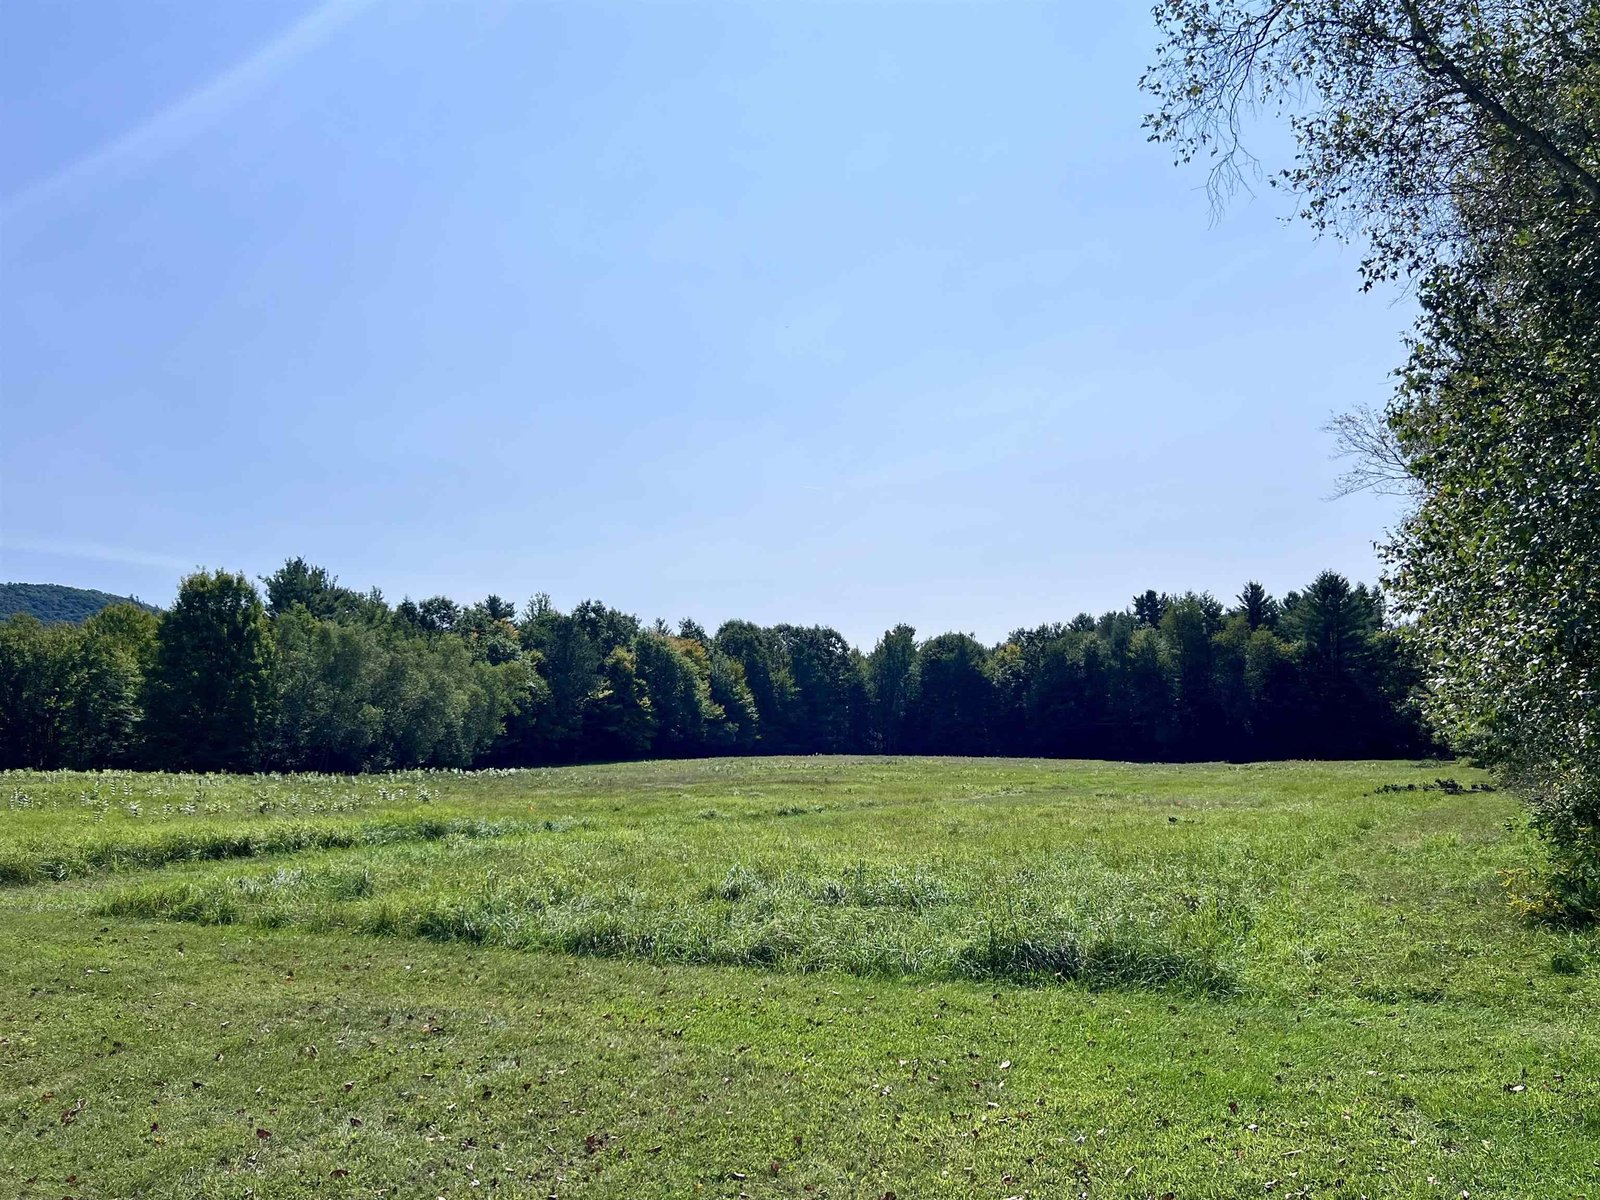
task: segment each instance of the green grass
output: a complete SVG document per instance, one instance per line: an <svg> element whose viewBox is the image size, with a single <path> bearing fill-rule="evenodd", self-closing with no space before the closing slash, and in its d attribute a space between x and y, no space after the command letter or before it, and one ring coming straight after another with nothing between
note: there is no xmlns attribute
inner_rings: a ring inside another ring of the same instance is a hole
<svg viewBox="0 0 1600 1200"><path fill-rule="evenodd" d="M1499 879L1537 859L1515 803L1463 766L1399 763L1160 766L1022 761L805 758L352 778L11 774L0 777L0 925L13 949L0 956L0 1172L19 1197L472 1196L1116 1197L1600 1195L1600 942L1519 923Z"/></svg>

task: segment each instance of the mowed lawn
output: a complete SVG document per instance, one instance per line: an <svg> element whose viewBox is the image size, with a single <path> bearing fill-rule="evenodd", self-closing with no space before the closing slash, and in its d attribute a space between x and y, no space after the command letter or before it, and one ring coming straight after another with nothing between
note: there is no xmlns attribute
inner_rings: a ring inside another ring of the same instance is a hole
<svg viewBox="0 0 1600 1200"><path fill-rule="evenodd" d="M0 784L0 1195L21 1197L574 1196L1017 1197L1600 1196L1600 941L1529 926L1511 912L1502 878L1538 861L1516 803L1462 765L1402 762L1164 766L1018 760L789 758L360 777L5 773Z"/></svg>

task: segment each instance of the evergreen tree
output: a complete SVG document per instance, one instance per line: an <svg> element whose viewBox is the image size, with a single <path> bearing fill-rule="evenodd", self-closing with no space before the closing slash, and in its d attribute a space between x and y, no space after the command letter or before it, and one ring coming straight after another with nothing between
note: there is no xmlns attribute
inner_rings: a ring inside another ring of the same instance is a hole
<svg viewBox="0 0 1600 1200"><path fill-rule="evenodd" d="M1262 584L1256 581L1251 581L1246 584L1237 598L1238 606L1234 611L1241 614L1246 618L1249 630L1254 631L1263 627L1272 628L1276 626L1280 612L1280 605L1266 590Z"/></svg>

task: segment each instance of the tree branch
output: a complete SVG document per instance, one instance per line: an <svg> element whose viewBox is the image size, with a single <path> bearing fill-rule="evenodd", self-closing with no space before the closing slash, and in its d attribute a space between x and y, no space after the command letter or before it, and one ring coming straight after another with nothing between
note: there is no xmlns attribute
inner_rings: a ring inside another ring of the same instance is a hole
<svg viewBox="0 0 1600 1200"><path fill-rule="evenodd" d="M1564 151L1543 131L1512 113L1489 91L1475 82L1444 50L1426 25L1416 0L1399 0L1421 49L1422 67L1450 80L1467 100L1488 115L1518 142L1533 149L1553 167L1568 184L1584 194L1592 204L1600 204L1600 177L1587 170Z"/></svg>

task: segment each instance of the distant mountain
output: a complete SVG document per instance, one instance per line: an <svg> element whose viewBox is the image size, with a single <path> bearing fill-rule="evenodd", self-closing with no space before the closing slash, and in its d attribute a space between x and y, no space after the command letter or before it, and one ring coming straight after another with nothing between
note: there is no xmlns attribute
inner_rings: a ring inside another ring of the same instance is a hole
<svg viewBox="0 0 1600 1200"><path fill-rule="evenodd" d="M54 584L13 583L0 584L0 620L19 613L29 613L45 623L82 622L110 605L128 603L153 612L158 611L155 607L130 597L112 594L101 591Z"/></svg>

